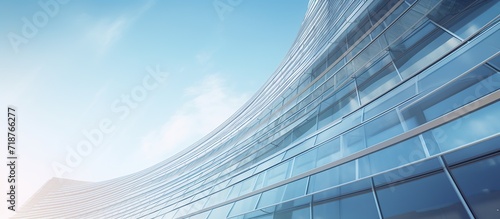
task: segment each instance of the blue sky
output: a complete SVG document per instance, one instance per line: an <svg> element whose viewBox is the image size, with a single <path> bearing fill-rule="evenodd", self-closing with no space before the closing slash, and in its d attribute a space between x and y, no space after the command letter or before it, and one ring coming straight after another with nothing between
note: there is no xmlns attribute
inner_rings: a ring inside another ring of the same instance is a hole
<svg viewBox="0 0 500 219"><path fill-rule="evenodd" d="M54 0L26 1L10 1L0 1L0 101L5 113L7 104L18 106L19 164L19 199L22 203L47 180L55 176L54 163L66 165L65 158L88 140L84 133L91 133L107 122L113 131L103 134L100 143L82 157L80 163L61 175L67 178L89 181L99 181L125 175L148 167L172 155L202 137L231 115L260 88L280 63L295 39L307 7L307 0L249 0L105 1L59 1ZM132 105L124 101L132 97ZM5 136L0 134L2 142L6 142ZM1 179L4 190L8 186ZM154 79L155 74L163 80ZM7 171L3 165L2 174Z"/></svg>

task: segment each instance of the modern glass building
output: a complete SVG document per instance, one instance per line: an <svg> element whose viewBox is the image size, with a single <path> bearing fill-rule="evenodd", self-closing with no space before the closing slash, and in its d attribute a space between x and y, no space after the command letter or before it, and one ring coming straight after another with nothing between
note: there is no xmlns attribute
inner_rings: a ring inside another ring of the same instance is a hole
<svg viewBox="0 0 500 219"><path fill-rule="evenodd" d="M52 179L21 209L15 218L137 218L242 219L295 218L299 219L372 218L500 218L500 45L500 0L311 0L299 34L283 62L262 88L235 114L211 133L184 151L154 166L134 174L103 182L91 183Z"/></svg>

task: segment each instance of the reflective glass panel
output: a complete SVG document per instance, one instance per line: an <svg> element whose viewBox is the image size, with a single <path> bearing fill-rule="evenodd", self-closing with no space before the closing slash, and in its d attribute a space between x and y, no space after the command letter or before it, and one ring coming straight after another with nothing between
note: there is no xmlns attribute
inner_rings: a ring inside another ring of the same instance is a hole
<svg viewBox="0 0 500 219"><path fill-rule="evenodd" d="M317 203L313 205L313 218L316 219L368 219L372 218L374 219L379 218L373 194L372 194L371 190L363 192L341 197L336 199L324 201Z"/></svg>
<svg viewBox="0 0 500 219"><path fill-rule="evenodd" d="M310 181L308 189L308 194L325 189L347 182L355 180L356 178L355 174L356 170L356 166L354 161L349 162L327 170L313 175L310 177Z"/></svg>
<svg viewBox="0 0 500 219"><path fill-rule="evenodd" d="M458 186L464 195L467 202L471 207L477 219L478 218L500 218L500 164L500 155L495 155L497 156L490 157L471 163L452 168L451 173L456 181Z"/></svg>
<svg viewBox="0 0 500 219"><path fill-rule="evenodd" d="M292 176L298 175L314 168L316 159L317 149L313 149L306 152L296 157L293 163L292 174Z"/></svg>
<svg viewBox="0 0 500 219"><path fill-rule="evenodd" d="M466 212L448 179L443 172L430 175L406 182L395 184L391 184L385 187L377 188L377 194L381 210L384 218L396 219L417 218L447 218L452 219L457 218L469 218Z"/></svg>
<svg viewBox="0 0 500 219"><path fill-rule="evenodd" d="M498 101L492 104L471 113L463 117L454 120L441 126L426 132L423 135L427 147L430 154L434 154L450 150L495 134L500 133L500 116L498 116L498 112L500 112L500 103Z"/></svg>
<svg viewBox="0 0 500 219"><path fill-rule="evenodd" d="M374 174L416 161L425 158L425 154L422 146L418 137L414 137L379 151L373 153L363 157L359 159L359 173L360 177L362 177Z"/></svg>

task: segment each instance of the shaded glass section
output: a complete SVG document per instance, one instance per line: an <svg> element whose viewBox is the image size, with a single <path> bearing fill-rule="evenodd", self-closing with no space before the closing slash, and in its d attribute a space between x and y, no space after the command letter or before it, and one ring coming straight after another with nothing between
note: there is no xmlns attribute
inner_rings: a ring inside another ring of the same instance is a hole
<svg viewBox="0 0 500 219"><path fill-rule="evenodd" d="M447 177L442 172L414 179L400 183L388 185L384 187L376 188L381 210L384 218L393 219L420 218L447 218L451 219L458 218L469 218L464 208L460 202Z"/></svg>
<svg viewBox="0 0 500 219"><path fill-rule="evenodd" d="M500 154L495 156L470 163L468 163L455 167L451 168L451 172L457 184L476 217L477 218L500 218Z"/></svg>
<svg viewBox="0 0 500 219"><path fill-rule="evenodd" d="M335 198L336 199L322 201L314 204L313 209L313 219L359 219L361 218L366 219L374 218L373 219L379 218L373 194L371 190L370 190Z"/></svg>

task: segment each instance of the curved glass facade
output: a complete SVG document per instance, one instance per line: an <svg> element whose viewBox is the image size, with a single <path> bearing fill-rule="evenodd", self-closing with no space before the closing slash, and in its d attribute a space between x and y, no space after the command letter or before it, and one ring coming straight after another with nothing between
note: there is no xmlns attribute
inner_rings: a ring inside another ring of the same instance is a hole
<svg viewBox="0 0 500 219"><path fill-rule="evenodd" d="M17 218L182 218L197 219L332 218L500 218L500 91L500 26L499 22L500 0L363 0L353 1L311 0L301 29L284 62L248 103L217 129L184 151L152 167L134 174L103 182L87 183L55 179L48 182L17 214Z"/></svg>

